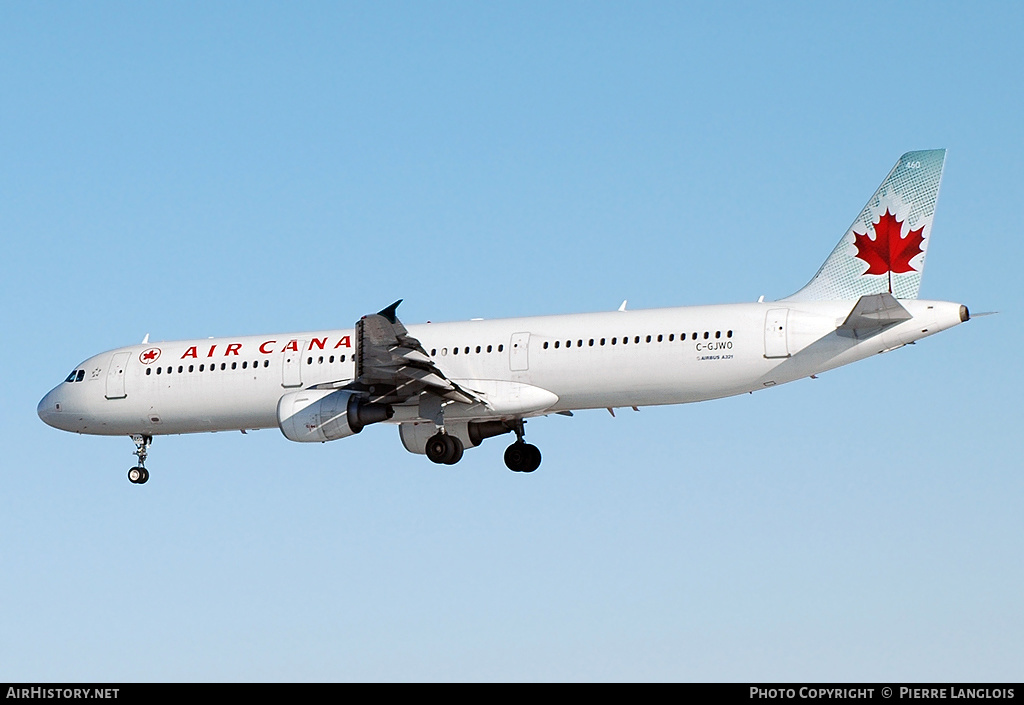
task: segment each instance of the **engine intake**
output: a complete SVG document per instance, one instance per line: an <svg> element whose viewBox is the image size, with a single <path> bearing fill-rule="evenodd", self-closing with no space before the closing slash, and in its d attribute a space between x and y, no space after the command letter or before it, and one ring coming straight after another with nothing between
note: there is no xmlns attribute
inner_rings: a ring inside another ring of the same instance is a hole
<svg viewBox="0 0 1024 705"><path fill-rule="evenodd" d="M325 442L350 436L359 433L365 426L390 419L394 414L393 408L386 404L369 403L359 393L343 390L302 390L285 394L279 401L277 409L278 424L285 437L295 442Z"/></svg>

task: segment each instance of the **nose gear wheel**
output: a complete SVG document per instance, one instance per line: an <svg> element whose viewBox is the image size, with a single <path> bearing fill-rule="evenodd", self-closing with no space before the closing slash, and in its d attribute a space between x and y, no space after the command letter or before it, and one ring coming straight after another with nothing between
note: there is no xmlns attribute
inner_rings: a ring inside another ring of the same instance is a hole
<svg viewBox="0 0 1024 705"><path fill-rule="evenodd" d="M128 480L134 484L145 484L149 478L149 473L145 466L145 462L148 455L148 448L152 442L152 436L146 435L133 435L132 439L136 446L136 451L133 453L139 458L139 464L128 471Z"/></svg>

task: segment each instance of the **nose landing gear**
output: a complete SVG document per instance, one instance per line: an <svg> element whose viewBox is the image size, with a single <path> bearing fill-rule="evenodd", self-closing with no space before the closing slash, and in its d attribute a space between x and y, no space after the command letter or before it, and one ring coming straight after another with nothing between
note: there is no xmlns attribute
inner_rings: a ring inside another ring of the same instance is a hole
<svg viewBox="0 0 1024 705"><path fill-rule="evenodd" d="M132 439L136 446L136 451L133 453L139 458L139 464L128 471L128 477L129 481L135 484L145 484L149 478L149 473L144 464L148 454L148 448L152 442L152 436L146 435L133 435Z"/></svg>

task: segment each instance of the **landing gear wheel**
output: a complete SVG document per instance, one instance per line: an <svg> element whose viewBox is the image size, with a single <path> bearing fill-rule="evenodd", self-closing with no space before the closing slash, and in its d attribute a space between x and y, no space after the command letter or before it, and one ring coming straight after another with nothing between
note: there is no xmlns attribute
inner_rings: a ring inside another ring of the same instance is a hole
<svg viewBox="0 0 1024 705"><path fill-rule="evenodd" d="M128 479L135 484L145 484L149 478L149 472L143 467L138 466L131 468L128 472Z"/></svg>
<svg viewBox="0 0 1024 705"><path fill-rule="evenodd" d="M451 457L446 460L445 464L450 465L454 465L462 459L464 452L464 446L459 438L452 436L446 436L453 443L453 449Z"/></svg>
<svg viewBox="0 0 1024 705"><path fill-rule="evenodd" d="M152 441L152 436L144 435L133 435L132 439L136 446L136 451L133 453L139 458L139 464L128 471L128 477L129 481L135 484L145 484L149 478L149 473L144 466L148 453L148 448Z"/></svg>
<svg viewBox="0 0 1024 705"><path fill-rule="evenodd" d="M507 448L504 454L504 460L507 467L514 472L524 472L529 473L534 471L541 465L541 454L539 450L536 446L520 441L516 441Z"/></svg>
<svg viewBox="0 0 1024 705"><path fill-rule="evenodd" d="M437 433L428 440L425 447L425 451L428 458L434 463L441 464L453 465L461 460L464 452L464 447L461 441L457 437L451 436L445 433Z"/></svg>

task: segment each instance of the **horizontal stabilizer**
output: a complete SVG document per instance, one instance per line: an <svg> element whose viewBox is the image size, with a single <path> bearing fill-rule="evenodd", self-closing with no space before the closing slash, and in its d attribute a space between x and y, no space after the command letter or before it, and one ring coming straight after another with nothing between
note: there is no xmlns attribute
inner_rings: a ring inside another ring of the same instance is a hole
<svg viewBox="0 0 1024 705"><path fill-rule="evenodd" d="M911 319L912 315L889 293L861 296L843 323L838 327L838 331L859 337L863 337L880 331L885 328Z"/></svg>

